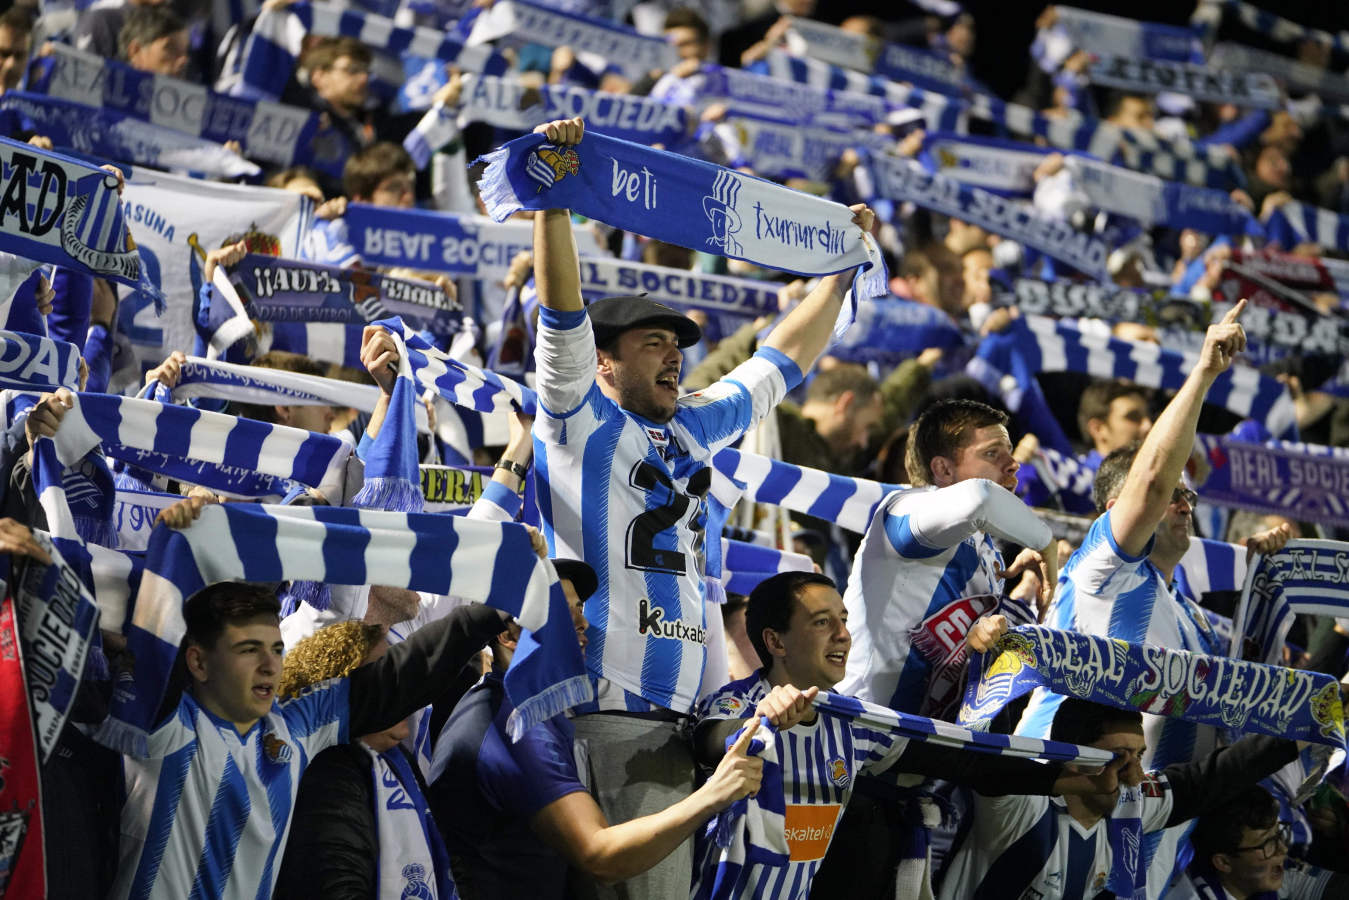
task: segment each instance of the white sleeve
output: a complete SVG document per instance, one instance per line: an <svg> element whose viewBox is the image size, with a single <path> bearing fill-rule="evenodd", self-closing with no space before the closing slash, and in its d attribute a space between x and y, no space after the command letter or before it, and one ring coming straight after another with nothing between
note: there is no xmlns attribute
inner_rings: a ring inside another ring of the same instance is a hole
<svg viewBox="0 0 1349 900"><path fill-rule="evenodd" d="M903 554L904 531L924 547L945 549L954 546L976 531L984 531L996 537L1035 549L1046 546L1052 537L1049 527L1011 492L987 479L970 479L947 487L913 495L887 518L886 528L893 546Z"/></svg>
<svg viewBox="0 0 1349 900"><path fill-rule="evenodd" d="M589 318L583 314L579 325L561 330L552 327L545 322L548 313L541 312L535 349L536 369L536 388L541 409L553 417L565 417L577 409L595 384L596 353L593 329Z"/></svg>

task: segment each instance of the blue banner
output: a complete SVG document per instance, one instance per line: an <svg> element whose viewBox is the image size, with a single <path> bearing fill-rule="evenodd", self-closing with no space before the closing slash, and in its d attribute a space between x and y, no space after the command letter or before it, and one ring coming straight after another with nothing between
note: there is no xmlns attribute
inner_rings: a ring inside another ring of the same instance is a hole
<svg viewBox="0 0 1349 900"><path fill-rule="evenodd" d="M532 238L529 223L496 223L487 218L430 211L381 207L350 203L343 217L349 240L355 251L367 265L403 266L459 275L476 275L484 268L504 271L519 251L532 251Z"/></svg>
<svg viewBox="0 0 1349 900"><path fill-rule="evenodd" d="M1342 527L1349 527L1349 449L1278 441L1256 444L1201 434L1200 439L1213 471L1201 487L1203 500L1217 505L1238 508Z"/></svg>
<svg viewBox="0 0 1349 900"><path fill-rule="evenodd" d="M1292 669L1035 626L1019 626L1000 637L996 650L971 656L971 673L981 673L977 680L971 677L957 722L984 731L996 713L1010 701L1038 687L1098 703L1243 732L1253 732L1343 747L1344 723L1338 683L1330 674Z"/></svg>
<svg viewBox="0 0 1349 900"><path fill-rule="evenodd" d="M250 253L239 263L229 268L229 276L252 318L275 322L315 322L364 324L397 315L416 330L426 329L444 339L459 332L463 309L439 287L427 282L381 275L365 269L334 267Z"/></svg>

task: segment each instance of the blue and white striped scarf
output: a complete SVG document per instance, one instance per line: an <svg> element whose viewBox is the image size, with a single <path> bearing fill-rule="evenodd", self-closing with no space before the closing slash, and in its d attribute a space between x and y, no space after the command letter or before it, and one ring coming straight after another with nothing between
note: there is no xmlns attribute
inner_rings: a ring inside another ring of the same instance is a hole
<svg viewBox="0 0 1349 900"><path fill-rule="evenodd" d="M1234 12L1239 20L1249 28L1274 40L1285 43L1298 43L1308 39L1329 47L1341 54L1349 53L1349 29L1334 33L1321 29L1308 27L1258 7L1244 0L1203 0L1197 7L1191 21L1197 25L1214 31L1229 11Z"/></svg>
<svg viewBox="0 0 1349 900"><path fill-rule="evenodd" d="M678 60L674 47L661 37L648 36L613 22L577 13L570 13L526 0L500 0L477 16L467 42L472 47L504 38L517 43L535 43L550 47L568 46L579 54L594 54L638 77L654 69L667 70Z"/></svg>
<svg viewBox="0 0 1349 900"><path fill-rule="evenodd" d="M1076 371L1102 378L1125 378L1146 387L1178 390L1196 363L1197 355L1168 350L1155 345L1118 339L1106 333L1089 333L1073 322L1028 314L1004 332L987 336L980 345L979 358L986 366L1003 373L1010 371L1010 357L1020 356L1030 372ZM1218 377L1206 396L1206 401L1223 407L1244 418L1259 420L1274 434L1283 434L1295 430L1295 416L1292 401L1284 384L1248 366L1237 365ZM978 379L980 372L970 371Z"/></svg>
<svg viewBox="0 0 1349 900"><path fill-rule="evenodd" d="M99 737L127 753L144 752L144 743L185 628L181 605L197 591L220 581L274 582L286 579L358 585L372 582L484 602L514 616L532 635L521 643L505 681L514 709L507 730L515 740L530 726L590 699L592 692L572 630L569 613L552 564L534 555L524 526L451 517L323 507L306 508L225 504L206 506L198 520L182 532L161 526L151 536L133 615L125 629L136 662L135 681L119 683L113 702L113 721Z"/></svg>
<svg viewBox="0 0 1349 900"><path fill-rule="evenodd" d="M50 54L38 60L40 70L27 81L27 91L87 105L96 97L103 108L216 143L238 140L249 157L283 166L312 163L316 149L314 140L319 131L319 113L310 110L266 101L255 102L227 96L182 79L140 71L115 60L107 59L60 44L52 44Z"/></svg>
<svg viewBox="0 0 1349 900"><path fill-rule="evenodd" d="M1349 252L1349 217L1321 208L1291 200L1274 210L1266 226L1270 239L1289 251L1297 243L1314 243L1332 251Z"/></svg>
<svg viewBox="0 0 1349 900"><path fill-rule="evenodd" d="M1303 614L1344 618L1349 615L1349 543L1325 540L1298 539L1289 541L1278 553L1258 556L1243 586L1234 649L1244 649L1252 643L1257 662L1276 663L1281 660L1285 639L1296 615Z"/></svg>
<svg viewBox="0 0 1349 900"><path fill-rule="evenodd" d="M518 210L566 207L610 225L694 249L807 275L820 275L858 269L849 301L844 304L834 328L839 337L853 321L857 301L887 294L887 275L878 245L851 222L852 214L847 207L700 161L590 133L575 147L553 147L541 134L531 134L483 157L488 164L478 186L489 214L499 222Z"/></svg>
<svg viewBox="0 0 1349 900"><path fill-rule="evenodd" d="M146 470L234 496L285 496L294 483L317 488L337 498L344 496L347 462L352 448L336 437L143 399L84 393L75 395L75 406L65 414L55 440L62 465L71 466L100 444L107 455Z"/></svg>
<svg viewBox="0 0 1349 900"><path fill-rule="evenodd" d="M971 81L967 69L932 52L909 46L881 42L872 37L806 18L793 18L788 40L789 47L794 39L804 44L805 55L831 64L875 74L888 80L905 82L957 95L971 86Z"/></svg>
<svg viewBox="0 0 1349 900"><path fill-rule="evenodd" d="M91 106L46 95L8 90L0 100L0 109L19 115L30 124L32 129L50 138L57 147L122 163L193 172L204 176L230 178L262 174L259 167L218 143L145 121L139 117L108 108Z"/></svg>
<svg viewBox="0 0 1349 900"><path fill-rule="evenodd" d="M683 309L699 309L715 315L729 315L748 319L779 313L777 294L781 287L780 283L734 276L716 275L607 257L587 257L579 259L580 285L583 293L597 297L624 294L645 293L650 299Z"/></svg>
<svg viewBox="0 0 1349 900"><path fill-rule="evenodd" d="M721 577L726 592L748 595L759 583L777 573L791 571L809 572L814 570L813 560L807 555L722 537L721 542L721 551L724 562Z"/></svg>
<svg viewBox="0 0 1349 900"><path fill-rule="evenodd" d="M242 78L230 93L248 98L275 100L293 72L304 38L308 35L323 37L353 37L374 50L396 57L408 54L453 64L465 71L499 73L507 68L506 60L490 48L468 47L453 34L420 27L406 28L398 26L390 19L354 8L343 8L327 3L300 2L281 9L263 11L258 17L243 51Z"/></svg>
<svg viewBox="0 0 1349 900"><path fill-rule="evenodd" d="M856 92L850 89L818 86L814 79L802 78L787 80L746 70L704 64L700 71L689 79L700 106L715 102L725 103L729 112L781 119L787 109L790 116L803 125L844 128L869 127L884 121L889 113L899 105L892 100L889 92Z"/></svg>
<svg viewBox="0 0 1349 900"><path fill-rule="evenodd" d="M865 145L878 152L885 152L893 143L892 139L861 129L844 130L804 124L780 117L775 119L738 112L728 116L711 128L710 134L719 144L719 161L733 168L750 167L759 175L777 179L802 178L829 183L840 157L848 150ZM707 150L701 143L699 149Z"/></svg>

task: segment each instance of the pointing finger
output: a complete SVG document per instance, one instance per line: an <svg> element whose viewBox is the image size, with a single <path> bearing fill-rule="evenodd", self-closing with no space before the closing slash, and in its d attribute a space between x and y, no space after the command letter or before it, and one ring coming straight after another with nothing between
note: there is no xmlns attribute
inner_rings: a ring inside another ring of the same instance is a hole
<svg viewBox="0 0 1349 900"><path fill-rule="evenodd" d="M1221 321L1224 324L1232 324L1236 323L1247 305L1247 298L1242 298L1227 312Z"/></svg>

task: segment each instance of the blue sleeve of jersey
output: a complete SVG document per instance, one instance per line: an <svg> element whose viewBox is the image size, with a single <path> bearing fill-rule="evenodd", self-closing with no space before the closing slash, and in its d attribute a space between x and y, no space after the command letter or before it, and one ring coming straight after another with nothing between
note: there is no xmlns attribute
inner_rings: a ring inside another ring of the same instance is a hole
<svg viewBox="0 0 1349 900"><path fill-rule="evenodd" d="M519 495L499 482L489 481L483 491L480 500L491 502L502 509L510 519L514 519L523 504Z"/></svg>
<svg viewBox="0 0 1349 900"><path fill-rule="evenodd" d="M484 794L504 812L519 818L528 818L563 796L585 790L578 777L571 743L552 721L543 722L527 731L519 741L512 744L505 735L504 724L511 708L509 704L503 704L493 729L489 731L478 756L478 777Z"/></svg>
<svg viewBox="0 0 1349 900"><path fill-rule="evenodd" d="M584 309L572 311L558 310L546 306L540 305L539 310L540 323L546 327L561 331L570 330L579 326L586 319L586 313Z"/></svg>
<svg viewBox="0 0 1349 900"><path fill-rule="evenodd" d="M293 738L306 743L311 756L328 745L348 742L349 702L349 682L347 678L338 678L315 686L300 696L281 705L280 709ZM307 739L323 729L333 725L337 726L330 740L323 742L323 747L308 746Z"/></svg>
<svg viewBox="0 0 1349 900"><path fill-rule="evenodd" d="M911 529L909 514L897 514L887 513L885 520L885 534L891 546L900 556L913 559L926 559L937 555L949 548L930 547L920 541Z"/></svg>
<svg viewBox="0 0 1349 900"><path fill-rule="evenodd" d="M789 393L802 383L803 374L798 364L785 354L775 348L769 347L760 347L755 354L773 363L781 372L786 384L786 391Z"/></svg>
<svg viewBox="0 0 1349 900"><path fill-rule="evenodd" d="M1131 563L1137 563L1148 557L1155 542L1155 536L1150 538L1139 556L1132 556L1125 553L1118 545L1113 533L1110 523L1110 516L1111 510L1107 510L1093 524L1083 542L1083 546L1093 543L1093 532L1099 531L1097 538L1108 542L1112 552L1126 562Z"/></svg>

